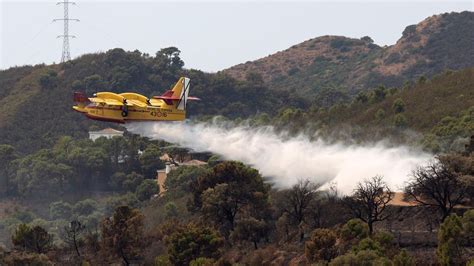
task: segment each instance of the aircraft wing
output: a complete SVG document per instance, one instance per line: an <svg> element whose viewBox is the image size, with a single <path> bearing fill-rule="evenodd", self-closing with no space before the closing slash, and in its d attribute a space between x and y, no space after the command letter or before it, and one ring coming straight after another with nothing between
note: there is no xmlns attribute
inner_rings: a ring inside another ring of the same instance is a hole
<svg viewBox="0 0 474 266"><path fill-rule="evenodd" d="M104 99L105 103L106 104L110 106L123 106L123 103L117 100L113 99L106 99L108 98Z"/></svg>
<svg viewBox="0 0 474 266"><path fill-rule="evenodd" d="M94 103L105 103L105 101L101 98L97 98L93 97L95 98L88 98L89 100L90 101Z"/></svg>
<svg viewBox="0 0 474 266"><path fill-rule="evenodd" d="M123 103L117 100L108 98L101 98L97 97L95 98L90 98L90 101L95 103L104 104L111 106L123 106ZM147 106L148 105L138 100L128 99L127 102L127 106L136 106L142 108L146 108Z"/></svg>
<svg viewBox="0 0 474 266"><path fill-rule="evenodd" d="M127 99L127 105L132 105L137 106L142 108L146 108L147 106L148 105L138 100L132 99Z"/></svg>
<svg viewBox="0 0 474 266"><path fill-rule="evenodd" d="M95 97L93 98L89 98L90 101L94 103L110 105L111 106L123 106L123 103L117 100L104 98Z"/></svg>

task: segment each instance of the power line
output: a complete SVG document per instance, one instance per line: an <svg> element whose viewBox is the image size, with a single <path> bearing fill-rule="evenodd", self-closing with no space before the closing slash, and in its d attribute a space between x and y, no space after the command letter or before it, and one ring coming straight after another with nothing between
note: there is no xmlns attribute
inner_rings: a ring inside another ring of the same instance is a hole
<svg viewBox="0 0 474 266"><path fill-rule="evenodd" d="M77 19L70 19L68 13L69 4L75 5L75 2L70 2L67 0L63 0L63 2L58 2L57 5L63 4L64 8L64 17L61 19L55 19L52 21L58 21L62 20L64 22L63 31L63 35L58 35L57 38L63 38L63 47L61 59L61 62L65 62L71 60L70 52L69 37L73 38L77 37L73 35L69 35L69 21L75 21L79 22L79 20Z"/></svg>

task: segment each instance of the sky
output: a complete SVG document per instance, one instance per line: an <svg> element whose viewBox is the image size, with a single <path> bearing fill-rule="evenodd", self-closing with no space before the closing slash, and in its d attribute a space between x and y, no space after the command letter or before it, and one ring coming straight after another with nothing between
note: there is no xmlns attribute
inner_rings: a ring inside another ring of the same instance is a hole
<svg viewBox="0 0 474 266"><path fill-rule="evenodd" d="M102 52L119 47L129 51L137 50L152 55L162 48L172 46L179 48L186 67L211 72L215 72L237 64L267 56L309 39L324 35L340 35L356 38L369 36L379 45L393 45L400 37L405 27L419 22L432 15L448 12L473 11L474 1L430 1L426 0L410 1L386 1L382 0L358 1L353 0L339 1L214 1L92 1L78 0L69 9L69 17L79 19L81 22L70 22L69 33L76 36L70 43L71 56L75 58L83 54ZM41 63L49 64L60 61L62 49L62 39L55 37L63 32L63 22L52 22L53 18L63 18L63 7L54 1L11 1L0 0L0 70L14 66L29 65Z"/></svg>

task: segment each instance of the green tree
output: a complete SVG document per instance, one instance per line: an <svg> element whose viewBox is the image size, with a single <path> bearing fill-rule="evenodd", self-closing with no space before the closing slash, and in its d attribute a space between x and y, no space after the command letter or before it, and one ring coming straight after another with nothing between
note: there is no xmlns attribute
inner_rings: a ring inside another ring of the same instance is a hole
<svg viewBox="0 0 474 266"><path fill-rule="evenodd" d="M198 166L181 166L169 172L165 181L164 185L166 189L175 193L179 191L190 192L191 190L191 185L196 181L198 177L206 175L209 171L207 168Z"/></svg>
<svg viewBox="0 0 474 266"><path fill-rule="evenodd" d="M222 160L220 156L216 155L212 155L208 160L207 162L210 167L213 167L222 162Z"/></svg>
<svg viewBox="0 0 474 266"><path fill-rule="evenodd" d="M344 255L338 257L333 260L328 264L331 266L339 266L352 265L356 266L377 265L390 266L392 265L391 261L387 258L379 255L374 251L370 250L364 250L356 254L352 253L348 253Z"/></svg>
<svg viewBox="0 0 474 266"><path fill-rule="evenodd" d="M76 91L81 90L85 89L84 88L84 85L82 81L80 80L76 80L71 84L71 88Z"/></svg>
<svg viewBox="0 0 474 266"><path fill-rule="evenodd" d="M121 164L126 156L127 144L127 140L123 137L119 136L115 136L110 139L103 137L99 138L95 141L95 145L99 146L102 148L110 155L112 164L116 170L124 170Z"/></svg>
<svg viewBox="0 0 474 266"><path fill-rule="evenodd" d="M9 191L9 187L11 187L10 183L12 182L13 168L12 162L17 159L17 155L14 147L10 145L4 144L0 144L0 197L6 195Z"/></svg>
<svg viewBox="0 0 474 266"><path fill-rule="evenodd" d="M74 168L76 175L74 175L75 179L71 180L75 189L84 190L93 186L98 186L107 185L108 180L103 178L104 176L108 176L110 167L110 157L103 148L95 146L95 148L90 140L88 140L84 143L76 143L67 155L66 159L66 163Z"/></svg>
<svg viewBox="0 0 474 266"><path fill-rule="evenodd" d="M50 89L54 88L57 84L58 81L57 74L54 70L48 70L48 72L47 73L40 76L39 83L41 86L41 87L46 89Z"/></svg>
<svg viewBox="0 0 474 266"><path fill-rule="evenodd" d="M460 217L455 214L451 214L453 215L448 216L441 225L438 234L438 247L436 252L439 264L442 265L463 265L463 260L462 256L463 252L463 238L462 236L463 232L462 221Z"/></svg>
<svg viewBox="0 0 474 266"><path fill-rule="evenodd" d="M362 239L357 245L353 246L352 251L356 254L362 251L372 251L376 253L377 255L382 256L384 251L383 247L378 242L371 238L367 237L367 238Z"/></svg>
<svg viewBox="0 0 474 266"><path fill-rule="evenodd" d="M406 117L402 114L401 113L397 113L394 117L393 122L395 126L399 128L403 128L407 126L407 121Z"/></svg>
<svg viewBox="0 0 474 266"><path fill-rule="evenodd" d="M172 69L180 69L184 66L184 62L181 60L180 56L180 52L181 52L178 48L174 47L168 47L162 49L156 53L156 60L162 64L162 66L171 68Z"/></svg>
<svg viewBox="0 0 474 266"><path fill-rule="evenodd" d="M386 93L386 88L382 85L373 90L371 97L371 102L379 102L385 99Z"/></svg>
<svg viewBox="0 0 474 266"><path fill-rule="evenodd" d="M422 75L422 76L419 77L417 81L419 85L420 84L422 85L426 83L427 79L426 77Z"/></svg>
<svg viewBox="0 0 474 266"><path fill-rule="evenodd" d="M311 234L310 240L306 241L305 246L305 255L308 261L312 262L316 262L322 260L326 261L330 261L337 256L337 245L336 247L337 236L335 232L330 229L315 229Z"/></svg>
<svg viewBox="0 0 474 266"><path fill-rule="evenodd" d="M109 182L109 186L113 189L118 191L123 190L123 184L127 177L127 176L125 173L121 172L115 172L110 178Z"/></svg>
<svg viewBox="0 0 474 266"><path fill-rule="evenodd" d="M405 105L404 101L400 98L398 98L393 102L392 109L393 109L395 113L400 113L405 111Z"/></svg>
<svg viewBox="0 0 474 266"><path fill-rule="evenodd" d="M167 239L168 245L168 253L170 261L174 265L188 265L191 261L201 257L218 259L220 254L219 248L223 245L223 240L215 230L207 227L203 227L192 224L188 224L188 225L174 233Z"/></svg>
<svg viewBox="0 0 474 266"><path fill-rule="evenodd" d="M166 217L170 218L173 217L177 217L178 215L178 210L176 204L173 202L168 202L167 204L166 202L165 209L166 213Z"/></svg>
<svg viewBox="0 0 474 266"><path fill-rule="evenodd" d="M8 254L4 257L0 254L0 262L4 265L22 265L47 266L51 266L55 265L48 257L47 255L43 254L34 253L26 252L10 252L12 253Z"/></svg>
<svg viewBox="0 0 474 266"><path fill-rule="evenodd" d="M138 186L136 190L136 194L137 198L141 201L149 200L152 196L159 193L159 187L156 180L146 179L148 180L145 180Z"/></svg>
<svg viewBox="0 0 474 266"><path fill-rule="evenodd" d="M228 232L233 230L235 221L238 214L245 208L247 213L255 218L259 218L266 215L267 204L268 200L268 186L264 183L262 178L258 171L239 162L230 161L221 163L215 166L212 171L205 175L199 177L193 186L194 201L193 203L194 207L200 209L208 220L212 221L223 230Z"/></svg>
<svg viewBox="0 0 474 266"><path fill-rule="evenodd" d="M201 257L191 261L189 265L192 266L211 266L215 265L215 259L209 258L205 258Z"/></svg>
<svg viewBox="0 0 474 266"><path fill-rule="evenodd" d="M366 238L369 234L369 229L367 224L365 223L360 219L351 219L345 224L344 225L341 230L341 236L343 240L350 241L355 239L360 240Z"/></svg>
<svg viewBox="0 0 474 266"><path fill-rule="evenodd" d="M377 121L381 121L385 116L385 111L382 109L378 109L375 115L375 117Z"/></svg>
<svg viewBox="0 0 474 266"><path fill-rule="evenodd" d="M121 185L122 189L126 191L136 191L139 186L143 183L145 179L144 176L139 174L135 172L131 172L133 173L127 174Z"/></svg>
<svg viewBox="0 0 474 266"><path fill-rule="evenodd" d="M101 244L101 249L107 257L111 255L120 257L126 265L130 265L130 260L139 258L143 250L144 244L144 237L143 230L144 226L143 221L144 217L139 210L131 208L127 206L120 206L115 211L112 217L104 219L101 224L102 239Z"/></svg>
<svg viewBox="0 0 474 266"><path fill-rule="evenodd" d="M393 261L393 265L396 266L414 266L416 265L414 260L413 257L410 256L405 249L402 249L400 253L394 256Z"/></svg>
<svg viewBox="0 0 474 266"><path fill-rule="evenodd" d="M106 84L101 76L97 74L95 74L84 78L83 83L85 90L88 95L92 95L94 93L98 91L101 91L106 88Z"/></svg>
<svg viewBox="0 0 474 266"><path fill-rule="evenodd" d="M85 200L77 202L74 206L73 209L73 213L78 216L84 215L86 216L91 214L95 211L97 210L98 206L97 202L91 199L85 199Z"/></svg>
<svg viewBox="0 0 474 266"><path fill-rule="evenodd" d="M73 174L73 169L69 166L65 164L55 162L50 151L42 150L34 154L29 155L20 160L18 165L18 169L16 173L15 181L19 195L26 197L33 197L41 195L50 194L60 196L61 195L70 189L69 179Z"/></svg>
<svg viewBox="0 0 474 266"><path fill-rule="evenodd" d="M369 97L366 92L362 92L362 91L358 93L355 99L356 102L363 103L367 103L369 99Z"/></svg>
<svg viewBox="0 0 474 266"><path fill-rule="evenodd" d="M164 164L160 159L160 157L162 154L159 147L155 145L149 145L143 152L140 156L139 160L140 160L141 165L143 174L146 178L156 178L156 171L160 169L163 169L165 165Z"/></svg>
<svg viewBox="0 0 474 266"><path fill-rule="evenodd" d="M53 237L42 227L38 226L31 227L25 224L20 224L16 229L12 237L12 242L14 246L23 250L36 252L37 253L43 253L47 251L47 250L51 248L52 244Z"/></svg>
<svg viewBox="0 0 474 266"><path fill-rule="evenodd" d="M361 40L369 43L373 43L374 41L372 38L368 36L365 36L361 38Z"/></svg>
<svg viewBox="0 0 474 266"><path fill-rule="evenodd" d="M468 243L473 243L474 239L474 209L473 211L472 209L465 212L462 219L463 227L465 238L466 238Z"/></svg>
<svg viewBox="0 0 474 266"><path fill-rule="evenodd" d="M49 209L50 217L53 219L68 219L71 217L72 213L72 206L68 203L61 200L61 201L54 202L49 205Z"/></svg>
<svg viewBox="0 0 474 266"><path fill-rule="evenodd" d="M245 240L249 241L253 243L255 249L258 249L258 244L260 240L268 237L270 229L269 225L263 220L258 220L252 217L248 218L244 218L237 221L234 232L233 232L231 237L240 240Z"/></svg>

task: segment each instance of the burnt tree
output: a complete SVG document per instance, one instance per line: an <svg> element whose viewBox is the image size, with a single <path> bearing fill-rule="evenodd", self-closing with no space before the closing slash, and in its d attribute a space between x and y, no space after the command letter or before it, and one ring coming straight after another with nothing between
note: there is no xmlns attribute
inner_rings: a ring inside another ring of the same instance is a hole
<svg viewBox="0 0 474 266"><path fill-rule="evenodd" d="M413 200L419 204L425 206L435 207L440 213L441 217L441 222L452 213L455 206L463 203L466 197L468 188L461 178L463 175L451 166L447 157L438 158L438 161L431 163L424 167L420 167L413 171L413 173L405 188L405 196L407 200Z"/></svg>
<svg viewBox="0 0 474 266"><path fill-rule="evenodd" d="M386 220L391 215L387 210L388 203L394 198L394 194L383 180L383 177L378 175L363 181L364 182L359 182L352 196L348 196L343 199L344 204L349 208L355 217L360 219L368 225L370 234L373 234L373 226L375 222Z"/></svg>

